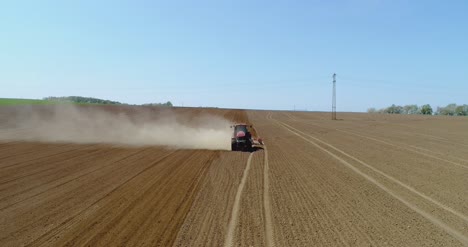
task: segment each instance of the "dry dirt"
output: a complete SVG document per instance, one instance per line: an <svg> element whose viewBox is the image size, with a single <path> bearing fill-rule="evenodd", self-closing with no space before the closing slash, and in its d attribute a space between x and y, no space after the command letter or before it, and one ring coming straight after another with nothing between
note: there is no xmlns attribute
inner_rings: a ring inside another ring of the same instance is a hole
<svg viewBox="0 0 468 247"><path fill-rule="evenodd" d="M201 108L174 108L174 112L189 125L195 125L199 115L215 115L231 121L254 123L256 133L265 140L265 149L250 153L154 146L129 146L97 143L43 142L4 140L0 142L0 246L468 246L468 119L459 117L375 115L352 113L338 114L339 121L329 121L329 114L321 113L229 110ZM7 108L0 108L0 136L10 130L11 114L18 109ZM100 107L107 112L125 112L131 118L137 107ZM148 113L158 115L161 110L150 108Z"/></svg>

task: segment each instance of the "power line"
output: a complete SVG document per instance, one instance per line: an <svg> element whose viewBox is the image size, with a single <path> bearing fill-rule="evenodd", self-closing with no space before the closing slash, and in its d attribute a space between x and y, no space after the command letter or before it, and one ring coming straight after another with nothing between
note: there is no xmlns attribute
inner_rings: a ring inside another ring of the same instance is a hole
<svg viewBox="0 0 468 247"><path fill-rule="evenodd" d="M336 73L334 73L333 76L333 84L332 107L332 120L336 120Z"/></svg>

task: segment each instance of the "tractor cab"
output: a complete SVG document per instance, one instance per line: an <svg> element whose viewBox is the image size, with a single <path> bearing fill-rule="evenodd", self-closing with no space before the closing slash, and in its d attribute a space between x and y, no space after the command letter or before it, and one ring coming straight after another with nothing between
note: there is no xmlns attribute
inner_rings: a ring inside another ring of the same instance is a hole
<svg viewBox="0 0 468 247"><path fill-rule="evenodd" d="M243 123L239 123L231 126L232 129L233 127L233 135L231 139L231 150L234 151L252 151L252 145L253 143L252 136L249 130L249 125Z"/></svg>

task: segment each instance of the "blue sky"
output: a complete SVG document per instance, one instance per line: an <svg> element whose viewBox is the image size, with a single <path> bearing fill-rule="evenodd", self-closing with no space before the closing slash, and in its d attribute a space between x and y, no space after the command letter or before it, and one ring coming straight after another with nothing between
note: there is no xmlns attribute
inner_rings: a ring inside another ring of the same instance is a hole
<svg viewBox="0 0 468 247"><path fill-rule="evenodd" d="M76 95L104 98L134 104L171 101L176 105L268 109L290 109L329 110L331 102L331 75L337 73L338 111L364 111L370 107L382 107L393 104L429 104L439 106L451 103L468 104L468 1L333 0L329 1L77 1L18 1L0 2L0 97L31 98Z"/></svg>

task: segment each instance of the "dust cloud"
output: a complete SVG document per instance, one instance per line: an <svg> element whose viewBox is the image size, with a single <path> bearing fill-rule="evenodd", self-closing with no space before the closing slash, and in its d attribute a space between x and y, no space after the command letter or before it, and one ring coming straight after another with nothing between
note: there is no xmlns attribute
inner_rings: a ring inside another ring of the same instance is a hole
<svg viewBox="0 0 468 247"><path fill-rule="evenodd" d="M69 105L54 105L45 107L18 107L6 114L7 119L0 127L0 140L78 143L101 143L137 146L151 146L155 145L185 149L229 150L231 133L230 128L230 122L222 117L210 115L192 116L168 109L155 111L154 109L146 108L128 107L127 111L112 107L113 111L99 107L84 107Z"/></svg>

